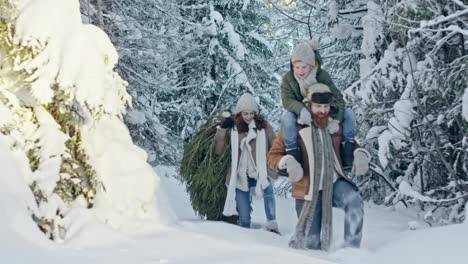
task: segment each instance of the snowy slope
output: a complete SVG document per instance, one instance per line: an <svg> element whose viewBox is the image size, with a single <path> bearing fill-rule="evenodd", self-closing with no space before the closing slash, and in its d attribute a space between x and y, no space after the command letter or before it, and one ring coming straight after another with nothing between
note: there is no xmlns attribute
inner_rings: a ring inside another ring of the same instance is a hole
<svg viewBox="0 0 468 264"><path fill-rule="evenodd" d="M348 264L395 263L404 264L429 263L464 263L468 258L468 253L462 250L467 241L468 225L457 225L428 229L410 230L408 223L415 221L414 214L403 209L393 209L367 204L363 248L359 249L336 249L342 241L342 228L343 214L339 211L335 211L335 220L334 249L329 253L288 249L287 242L293 230L296 219L293 208L293 200L281 198L277 200L278 220L283 237L260 229L245 229L225 223L200 220L193 212L183 186L176 179L169 177L176 173L173 168L158 168L158 173L161 179L161 188L167 195L167 205L173 209L178 218L173 224L165 225L151 223L143 224L131 235L119 234L97 220L89 210L73 212L81 221L74 221L73 234L67 243L55 244L45 239L24 210L24 200L28 199L28 190L22 190L22 183L15 176L14 167L8 157L8 151L0 149L0 166L11 170L6 175L0 178L0 213L5 216L0 219L0 243L1 263L30 263L35 262L52 264L65 262L70 263L196 263L204 264L219 263L318 263L344 263ZM255 201L253 219L256 224L261 225L265 220L261 201ZM443 244L443 248L436 246Z"/></svg>

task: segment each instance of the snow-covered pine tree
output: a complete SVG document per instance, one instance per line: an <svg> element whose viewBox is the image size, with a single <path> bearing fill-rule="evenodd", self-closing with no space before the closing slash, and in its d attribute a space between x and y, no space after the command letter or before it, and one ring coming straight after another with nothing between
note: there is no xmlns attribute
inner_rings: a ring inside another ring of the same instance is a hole
<svg viewBox="0 0 468 264"><path fill-rule="evenodd" d="M294 45L299 43L307 39L315 39L319 40L321 47L319 51L323 60L324 65L322 65L330 74L335 84L338 88L343 90L357 80L359 75L359 68L357 63L362 53L360 49L362 38L362 30L361 19L366 13L367 9L365 5L365 1L341 1L335 0L303 1L268 0L270 15L272 21L271 25L272 31L275 35L276 40L275 44L280 47L285 44L288 44L288 50L283 48L278 56L282 59L282 64L281 73L289 69L289 54Z"/></svg>
<svg viewBox="0 0 468 264"><path fill-rule="evenodd" d="M183 52L177 59L177 63L182 66L177 75L177 80L180 85L174 88L161 91L160 98L165 98L163 103L169 110L161 115L162 120L173 125L172 130L177 132L182 139L188 139L198 127L202 121L212 114L225 110L230 110L242 93L247 92L251 93L258 98L264 114L268 117L273 117L278 108L279 94L278 84L274 78L273 71L274 62L273 52L269 43L263 36L269 22L264 13L264 5L257 1L231 1L221 0L208 2L196 0L192 1L178 1L181 14L185 22L180 29L183 33Z"/></svg>
<svg viewBox="0 0 468 264"><path fill-rule="evenodd" d="M46 2L37 0L21 1L1 0L0 5L0 89L1 139L7 142L16 159L18 165L37 202L28 206L32 217L49 238L59 240L67 238L67 229L71 227L79 214L73 214L74 208L93 208L97 216L104 221L118 227L125 224L126 220L154 215L154 174L150 166L145 162L146 156L142 150L135 147L131 141L128 131L122 121L122 116L130 102L130 97L126 91L126 83L112 70L117 62L117 53L105 33L93 26L81 24L78 1L50 0ZM133 166L119 166L124 159Z"/></svg>
<svg viewBox="0 0 468 264"><path fill-rule="evenodd" d="M257 1L221 1L209 3L202 1L181 1L168 4L162 1L142 1L112 0L101 4L105 25L101 27L111 35L120 55L118 69L122 76L129 81L129 92L134 99L133 109L126 117L126 122L136 143L146 149L153 165L164 163L175 164L180 158L183 140L190 139L195 130L213 113L230 108L241 93L248 91L257 96L266 116L274 123L278 118L279 89L274 74L277 61L273 55L274 49L268 39L264 38L269 26L264 3ZM98 1L81 0L83 15L89 23L100 25Z"/></svg>
<svg viewBox="0 0 468 264"><path fill-rule="evenodd" d="M126 123L136 144L144 148L149 156L148 161L154 165L163 163L174 164L180 157L181 141L168 126L168 124L161 121L161 113L165 112L164 98L159 98L160 91L174 89L178 86L176 74L180 65L174 63L181 52L179 43L181 38L178 30L180 26L180 15L174 5L163 1L143 0L145 1L111 0L99 1L81 0L81 12L87 23L94 24L108 33L119 54L118 72L129 82L128 92L133 98L132 109L125 117ZM104 18L100 18L99 11L104 14Z"/></svg>
<svg viewBox="0 0 468 264"><path fill-rule="evenodd" d="M386 201L395 201L399 198L408 196L424 210L427 222L447 223L460 222L464 216L462 212L468 189L466 164L468 152L466 141L468 126L462 115L462 97L466 88L468 57L466 51L467 24L466 17L468 6L460 1L398 1L383 1L380 6L373 2L368 3L368 13L364 20L364 38L362 46L365 57L361 62L361 79L349 89L354 92L356 103L362 102L357 108L363 125L361 130L366 136L367 149L373 149L384 172L401 185L399 192L374 192L375 197L386 197ZM431 198L421 199L415 193L421 193Z"/></svg>
<svg viewBox="0 0 468 264"><path fill-rule="evenodd" d="M276 11L274 32L283 34L290 43L319 35L322 46L321 53L335 83L342 89L350 86L348 101L358 115L358 134L367 148L374 151L376 163L384 168L383 173L394 180L404 180L416 190L432 197L424 200L450 199L445 202L433 202L425 209L427 221L458 222L464 215L460 213L466 192L467 159L467 124L461 113L467 109L466 100L466 64L467 5L461 1L407 1L403 0L369 1L326 0L322 1L269 1L272 11ZM367 178L363 190L365 196L379 202L398 201L399 196L378 177ZM407 190L398 192L404 197L412 193Z"/></svg>

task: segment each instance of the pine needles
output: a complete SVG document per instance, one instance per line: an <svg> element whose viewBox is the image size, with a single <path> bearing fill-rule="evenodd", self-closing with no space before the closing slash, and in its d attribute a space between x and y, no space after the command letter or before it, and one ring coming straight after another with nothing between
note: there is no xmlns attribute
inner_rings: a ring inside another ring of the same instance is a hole
<svg viewBox="0 0 468 264"><path fill-rule="evenodd" d="M191 203L194 210L201 216L205 217L209 220L221 220L229 222L234 221L223 216L222 212L226 196L225 177L231 161L231 152L229 142L225 142L226 146L224 153L220 156L215 153L215 143L216 125L218 124L213 122L213 118L210 118L199 130L190 142L184 146L184 153L180 168L180 173L182 180L186 185L186 189L190 196Z"/></svg>

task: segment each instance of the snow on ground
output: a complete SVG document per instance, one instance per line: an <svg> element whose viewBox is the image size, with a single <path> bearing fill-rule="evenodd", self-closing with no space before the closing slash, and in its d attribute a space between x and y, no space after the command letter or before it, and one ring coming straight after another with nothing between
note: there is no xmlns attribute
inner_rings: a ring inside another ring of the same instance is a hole
<svg viewBox="0 0 468 264"><path fill-rule="evenodd" d="M293 200L288 198L277 198L277 216L282 236L267 232L261 229L246 229L226 223L200 220L193 212L183 185L176 181L177 171L170 167L158 167L156 170L161 180L161 189L166 197L167 206L173 209L172 221L169 225L140 224L134 235L124 235L99 222L91 211L82 209L72 212L80 221L75 220L69 240L61 244L53 243L44 238L29 219L22 201L26 195L16 195L26 192L10 177L0 177L0 210L4 217L0 218L0 251L2 263L31 263L35 262L52 264L65 263L140 263L144 264L157 263L189 263L193 264L230 263L282 263L307 263L380 264L393 263L406 264L425 263L466 263L468 252L462 250L468 241L468 224L457 225L428 229L416 218L416 214L404 208L388 208L366 203L365 214L364 240L361 249L341 249L343 230L343 213L337 210L334 211L334 249L329 253L314 251L293 250L286 245L293 231L296 220ZM265 220L262 201L255 200L253 206L253 221L259 227ZM0 166L6 166L6 162L0 161ZM415 227L420 229L409 230Z"/></svg>

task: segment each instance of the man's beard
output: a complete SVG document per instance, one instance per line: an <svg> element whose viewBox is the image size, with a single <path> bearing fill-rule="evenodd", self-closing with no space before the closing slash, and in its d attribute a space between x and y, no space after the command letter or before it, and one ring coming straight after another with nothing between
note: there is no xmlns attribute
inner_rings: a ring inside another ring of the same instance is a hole
<svg viewBox="0 0 468 264"><path fill-rule="evenodd" d="M328 122L329 116L328 114L313 114L313 123L316 127L321 128L326 128L328 126Z"/></svg>

